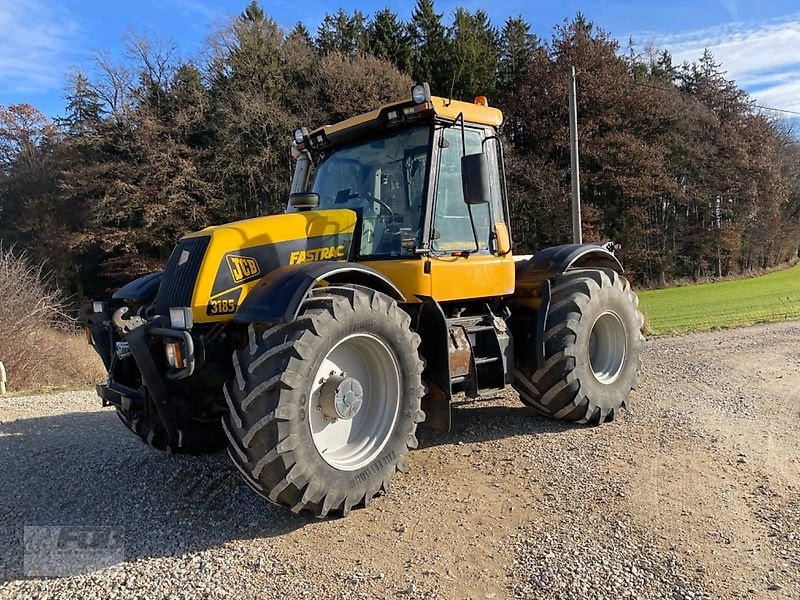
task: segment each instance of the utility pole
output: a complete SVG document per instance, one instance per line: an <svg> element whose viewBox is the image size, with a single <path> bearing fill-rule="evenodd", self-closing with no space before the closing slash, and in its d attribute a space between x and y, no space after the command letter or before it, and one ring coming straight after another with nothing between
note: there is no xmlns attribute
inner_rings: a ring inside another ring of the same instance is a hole
<svg viewBox="0 0 800 600"><path fill-rule="evenodd" d="M569 114L570 136L571 178L572 215L573 225L573 242L577 244L582 244L582 230L580 196L580 184L577 121L576 86L576 75L574 66L571 66L569 72L568 90L569 94Z"/></svg>

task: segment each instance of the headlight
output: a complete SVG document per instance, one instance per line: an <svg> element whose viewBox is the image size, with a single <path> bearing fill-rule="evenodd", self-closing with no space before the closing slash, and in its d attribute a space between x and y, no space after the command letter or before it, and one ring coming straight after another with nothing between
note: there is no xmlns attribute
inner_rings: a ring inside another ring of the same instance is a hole
<svg viewBox="0 0 800 600"><path fill-rule="evenodd" d="M299 145L303 143L307 134L306 128L296 128L293 134L295 142Z"/></svg>
<svg viewBox="0 0 800 600"><path fill-rule="evenodd" d="M188 307L179 307L175 308L170 308L169 311L170 325L173 329L188 330L192 328L193 324L192 310Z"/></svg>
<svg viewBox="0 0 800 600"><path fill-rule="evenodd" d="M103 313L108 312L108 303L100 301L93 301L93 313Z"/></svg>

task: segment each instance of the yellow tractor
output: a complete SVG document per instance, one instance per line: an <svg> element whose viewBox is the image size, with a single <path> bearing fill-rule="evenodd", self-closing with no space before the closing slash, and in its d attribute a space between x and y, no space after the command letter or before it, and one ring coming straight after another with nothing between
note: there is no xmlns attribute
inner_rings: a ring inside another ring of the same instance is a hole
<svg viewBox="0 0 800 600"><path fill-rule="evenodd" d="M431 96L427 83L415 86L410 98L333 125L295 131L292 152L297 162L286 213L206 228L181 239L162 272L147 275L120 288L109 301L95 301L83 310L84 323L110 375L97 394L138 437L159 450L190 453L211 452L225 447L246 483L265 498L298 512L345 514L386 490L416 442L419 422L449 430L451 397L460 393L479 398L513 384L523 402L542 415L582 423L601 423L615 418L635 386L644 341L638 302L610 245L567 245L543 249L532 256L514 256L501 141L497 133L504 117L481 96L473 104Z"/></svg>

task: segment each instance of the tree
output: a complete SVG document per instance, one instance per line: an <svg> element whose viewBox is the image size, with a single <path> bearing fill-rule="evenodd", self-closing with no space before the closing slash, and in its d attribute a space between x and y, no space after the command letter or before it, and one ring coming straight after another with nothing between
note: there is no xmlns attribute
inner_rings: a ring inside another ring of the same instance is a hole
<svg viewBox="0 0 800 600"><path fill-rule="evenodd" d="M97 199L103 196L108 177L103 157L104 134L107 128L106 117L108 113L86 74L79 72L74 75L67 93L67 111L65 117L57 120L63 136L57 148L55 160L58 171L58 189L53 194L52 199L61 209L62 222L56 226L51 224L51 230L63 236L60 254L64 259L63 267L57 276L62 288L76 292L79 300L85 299L87 290L103 292L105 285L97 285L102 255L92 240L91 226Z"/></svg>
<svg viewBox="0 0 800 600"><path fill-rule="evenodd" d="M433 93L441 95L449 95L452 79L452 75L447 63L448 49L445 26L442 22L442 15L434 11L433 0L417 0L409 27L411 42L413 47L412 68L412 77L418 82L426 81L430 84Z"/></svg>
<svg viewBox="0 0 800 600"><path fill-rule="evenodd" d="M68 136L85 136L97 131L101 124L105 113L102 103L96 91L92 88L86 75L80 71L72 76L66 97L67 103L65 117L57 119L57 123Z"/></svg>
<svg viewBox="0 0 800 600"><path fill-rule="evenodd" d="M618 46L615 40L579 16L557 28L548 46L534 50L518 86L509 115L515 146L525 160L544 160L552 173L538 193L536 216L532 217L537 232L564 231L563 223L570 223L569 202L569 139L567 105L567 72L570 65L578 69L578 109L581 146L581 193L584 204L584 235L587 240L611 239L622 242L626 249L626 256L640 252L640 247L629 248L626 241L637 236L641 228L635 218L647 204L667 192L672 184L664 165L664 148L654 133L662 123L658 104L652 103L650 96L638 93L642 88L631 87L628 66L618 54ZM558 199L558 212L544 205L546 198ZM643 262L635 260L625 262L636 270ZM555 240L538 238L534 248ZM569 241L566 235L559 243Z"/></svg>
<svg viewBox="0 0 800 600"><path fill-rule="evenodd" d="M45 200L54 187L56 174L52 161L52 153L56 143L58 134L56 125L30 104L16 104L7 106L0 105L0 237L13 242L26 242L30 244L35 233L32 229L39 216L31 207Z"/></svg>
<svg viewBox="0 0 800 600"><path fill-rule="evenodd" d="M390 8L386 7L376 13L367 28L367 47L370 53L380 59L388 61L401 71L408 71L411 66L413 50L407 25L399 20L397 16Z"/></svg>
<svg viewBox="0 0 800 600"><path fill-rule="evenodd" d="M212 55L207 68L211 89L210 127L213 139L206 176L223 190L223 209L220 218L231 219L278 211L283 202L291 167L288 154L288 141L294 122L286 110L283 99L287 86L285 75L286 58L283 33L275 21L265 15L257 4L251 3L241 15L215 35L212 41Z"/></svg>
<svg viewBox="0 0 800 600"><path fill-rule="evenodd" d="M455 12L453 25L449 33L450 42L449 47L450 52L449 61L453 75L451 86L453 96L471 101L477 95L494 96L498 63L498 35L496 29L491 25L487 14L481 10L472 13L459 7Z"/></svg>
<svg viewBox="0 0 800 600"><path fill-rule="evenodd" d="M497 86L500 97L505 101L510 98L518 87L523 78L525 70L539 44L537 37L530 33L530 25L521 16L514 18L507 18L499 38L499 44L497 78Z"/></svg>
<svg viewBox="0 0 800 600"><path fill-rule="evenodd" d="M406 75L401 73L388 62L371 56L349 56L334 52L322 58L320 65L316 105L318 109L317 122L333 123L407 96L413 84L412 80Z"/></svg>
<svg viewBox="0 0 800 600"><path fill-rule="evenodd" d="M133 94L135 86L135 77L133 73L123 66L115 63L108 51L97 51L93 57L96 73L95 77L91 84L91 90L103 104L103 111L109 114L117 125L123 127L129 124L135 101Z"/></svg>
<svg viewBox="0 0 800 600"><path fill-rule="evenodd" d="M25 103L7 106L0 105L0 240L20 245L38 263L47 262L46 268L54 273L59 283L65 283L73 269L71 257L71 225L82 217L79 209L61 202L58 196L59 175L57 157L60 140L57 125L32 106Z"/></svg>
<svg viewBox="0 0 800 600"><path fill-rule="evenodd" d="M203 159L210 136L207 124L209 105L198 67L176 61L162 63L170 78L151 77L148 65L160 59L144 53L132 68L142 73L137 95L140 99L133 114L135 125L128 131L109 125L104 129L102 143L96 148L98 172L83 168L67 177L73 197L99 185L93 205L89 243L98 247L104 256L101 266L103 275L109 280L122 283L133 276L159 269L181 235L205 226L210 221L209 211L216 207L218 192L213 182L207 181L202 170ZM86 174L92 174L93 180L86 181Z"/></svg>
<svg viewBox="0 0 800 600"><path fill-rule="evenodd" d="M335 14L327 14L318 29L316 41L319 52L323 55L334 51L352 56L367 49L367 30L364 15L357 9L352 15L348 15L341 7Z"/></svg>
<svg viewBox="0 0 800 600"><path fill-rule="evenodd" d="M287 39L295 39L301 42L303 42L309 46L313 47L314 43L313 39L308 29L302 22L298 21L288 35L287 34Z"/></svg>
<svg viewBox="0 0 800 600"><path fill-rule="evenodd" d="M286 38L282 47L282 57L283 79L285 83L285 89L282 100L287 112L292 115L292 127L304 124L309 125L317 119L314 91L317 86L319 65L320 60L310 37L304 28L295 27Z"/></svg>

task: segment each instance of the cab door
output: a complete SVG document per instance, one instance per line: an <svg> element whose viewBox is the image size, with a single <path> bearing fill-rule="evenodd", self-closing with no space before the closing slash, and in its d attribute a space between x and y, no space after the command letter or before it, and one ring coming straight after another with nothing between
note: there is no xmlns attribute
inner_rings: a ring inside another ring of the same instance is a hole
<svg viewBox="0 0 800 600"><path fill-rule="evenodd" d="M432 216L430 235L431 262L430 266L431 296L439 302L494 297L512 294L514 290L514 263L510 251L500 256L497 241L501 236L508 236L504 215L497 155L497 144L491 142L484 144L486 137L494 134L490 128L462 126L457 123L438 128L434 141L438 148L435 165ZM461 158L465 155L476 154L483 151L489 154L491 194L486 203L469 205L465 202L462 184Z"/></svg>

